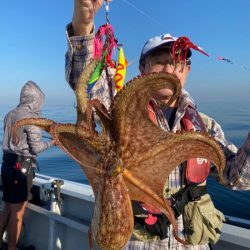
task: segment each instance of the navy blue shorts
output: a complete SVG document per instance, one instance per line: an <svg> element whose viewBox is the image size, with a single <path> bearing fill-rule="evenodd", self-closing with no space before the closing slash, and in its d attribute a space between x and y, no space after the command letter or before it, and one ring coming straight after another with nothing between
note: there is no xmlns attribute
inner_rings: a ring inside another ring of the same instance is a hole
<svg viewBox="0 0 250 250"><path fill-rule="evenodd" d="M31 200L32 198L31 187L32 189L32 181L35 176L34 169L35 168L31 167L29 172L25 174L19 169L16 168L17 157L16 156L12 154L7 154L9 155L4 154L1 172L3 191L3 201L14 204L23 202Z"/></svg>

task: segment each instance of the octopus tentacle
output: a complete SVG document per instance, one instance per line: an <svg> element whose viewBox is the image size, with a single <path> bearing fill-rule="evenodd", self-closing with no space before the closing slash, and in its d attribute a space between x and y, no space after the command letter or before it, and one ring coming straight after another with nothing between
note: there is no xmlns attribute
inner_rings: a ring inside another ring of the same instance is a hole
<svg viewBox="0 0 250 250"><path fill-rule="evenodd" d="M52 134L54 139L59 143L60 143L60 139L64 137L62 136L72 137L71 139L71 143L76 140L82 142L94 152L98 153L101 155L104 153L106 148L109 142L100 140L98 136L96 135L93 136L90 132L86 127L80 125L66 124L57 124L53 129L53 130Z"/></svg>
<svg viewBox="0 0 250 250"><path fill-rule="evenodd" d="M171 169L168 170L167 175L168 176L174 167L189 159L194 158L201 158L210 159L215 165L217 169L219 174L220 180L223 184L223 172L225 165L225 157L223 152L219 143L209 136L203 133L197 132L182 132L177 134L173 133L169 133L164 131L166 136L162 136L155 140L150 149L145 151L141 154L132 159L126 159L124 156L123 161L128 169L133 167L137 168L142 163L150 161L151 158L155 159L156 162L160 161L159 155L162 154L167 165L172 165Z"/></svg>
<svg viewBox="0 0 250 250"><path fill-rule="evenodd" d="M147 185L147 182L144 182L144 180L141 180L132 175L129 170L125 169L123 175L124 180L129 191L130 199L132 200L136 200L141 202L150 204L156 207L162 211L166 216L168 218L170 222L173 226L174 231L177 232L178 228L176 220L173 211L171 207L165 200L162 196L164 195L158 195L153 188Z"/></svg>
<svg viewBox="0 0 250 250"><path fill-rule="evenodd" d="M114 122L115 130L120 132L118 140L121 147L121 153L125 154L130 151L131 152L141 154L141 151L144 151L148 149L155 143L155 139L164 136L164 132L150 120L148 113L148 105L151 98L157 90L165 88L172 90L173 94L169 102L171 102L179 96L181 88L180 82L176 76L168 73L163 72L161 73L155 73L136 78L127 84L125 90L121 91L115 101L112 111ZM138 146L143 143L143 147Z"/></svg>
<svg viewBox="0 0 250 250"><path fill-rule="evenodd" d="M131 236L133 230L134 224L133 213L130 198L128 194L126 186L121 175L117 176L114 178L107 175L103 175L99 180L98 193L96 197L94 213L92 221L92 229L94 238L97 244L101 249L118 250L122 249L128 240ZM108 194L110 195L103 195Z"/></svg>
<svg viewBox="0 0 250 250"><path fill-rule="evenodd" d="M186 160L193 158L207 158L214 162L218 170L222 182L222 173L224 168L225 160L224 155L218 143L212 138L202 133L189 132L185 132L180 134L165 133L165 139L159 140L157 144L152 146L152 150L147 151L142 155L131 165L126 167L123 174L123 177L128 188L130 197L133 200L138 200L152 205L161 210L166 215L173 226L176 240L181 241L177 236L177 224L172 209L165 201L163 194L163 188L167 178L172 170ZM140 175L140 179L136 177Z"/></svg>
<svg viewBox="0 0 250 250"><path fill-rule="evenodd" d="M91 105L95 108L97 114L100 119L102 127L102 131L101 136L102 137L110 136L110 134L112 131L112 118L110 114L108 112L105 106L97 99L92 99L94 100L90 100Z"/></svg>
<svg viewBox="0 0 250 250"><path fill-rule="evenodd" d="M55 123L54 121L46 118L27 118L20 120L15 123L12 129L13 141L13 142L15 145L18 141L18 137L17 133L18 129L24 126L27 126L32 125L36 126L40 128L48 133L50 133L51 126Z"/></svg>
<svg viewBox="0 0 250 250"><path fill-rule="evenodd" d="M77 82L75 91L77 102L77 111L78 109L77 116L77 124L81 124L82 121L86 121L85 113L87 108L88 95L87 94L87 86L92 73L96 67L98 63L98 60L92 60L84 69L79 78L78 82Z"/></svg>
<svg viewBox="0 0 250 250"><path fill-rule="evenodd" d="M186 132L181 134L171 134L166 136L165 140L159 141L158 145L155 145L150 151L146 151L137 160L133 162L133 165L126 165L124 173L128 172L130 176L134 177L140 176L140 182L144 183L142 189L140 185L136 186L135 191L129 182L128 185L130 185L129 192L132 200L137 198L138 193L138 189L141 189L141 194L143 194L146 185L148 189L153 189L156 194L163 198L163 188L167 178L172 170L186 160L193 158L203 158L210 159L217 167L221 182L223 182L222 178L223 178L222 174L225 166L225 158L220 146L214 139L199 133L190 132ZM127 174L124 174L124 178L126 178Z"/></svg>
<svg viewBox="0 0 250 250"><path fill-rule="evenodd" d="M56 142L57 146L71 158L78 163L79 163L90 183L93 189L94 193L95 193L97 189L98 179L99 174L104 172L99 167L98 161L100 160L97 156L97 152L94 152L96 148L98 152L98 143L93 141L92 140L89 132L83 126L79 126L71 124L54 124L51 129L52 135Z"/></svg>

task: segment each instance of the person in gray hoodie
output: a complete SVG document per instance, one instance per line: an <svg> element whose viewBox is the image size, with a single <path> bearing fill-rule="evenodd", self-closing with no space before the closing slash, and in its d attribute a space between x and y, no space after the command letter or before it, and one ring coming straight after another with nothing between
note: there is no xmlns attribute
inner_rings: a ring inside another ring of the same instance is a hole
<svg viewBox="0 0 250 250"><path fill-rule="evenodd" d="M44 102L45 95L44 94L37 84L32 81L28 81L22 88L20 96L20 102L18 106L7 114L4 119L4 123L3 154L1 173L3 188L3 194L4 208L0 215L0 249L4 249L2 239L4 232L8 224L8 250L17 250L17 243L20 235L22 224L22 220L25 210L28 201L32 199L31 189L32 185L32 181L35 175L34 171L36 164L36 158L39 153L50 148L54 144L53 140L46 142L41 140L41 129L35 126L25 126L18 130L18 143L13 145L11 132L14 124L18 121L24 118L35 118L40 116L41 108Z"/></svg>

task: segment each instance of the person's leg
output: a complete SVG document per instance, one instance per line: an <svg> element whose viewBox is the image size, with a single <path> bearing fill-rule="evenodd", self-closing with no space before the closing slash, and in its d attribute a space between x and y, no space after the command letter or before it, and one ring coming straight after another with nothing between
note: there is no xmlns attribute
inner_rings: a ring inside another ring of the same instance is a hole
<svg viewBox="0 0 250 250"><path fill-rule="evenodd" d="M3 243L3 238L2 240L4 232L7 226L10 214L10 204L7 202L4 203L4 208L0 213L0 248L2 247Z"/></svg>
<svg viewBox="0 0 250 250"><path fill-rule="evenodd" d="M8 250L16 250L16 246L21 232L22 224L23 217L27 203L28 202L21 202L23 203L11 204L10 207L10 216L8 226Z"/></svg>

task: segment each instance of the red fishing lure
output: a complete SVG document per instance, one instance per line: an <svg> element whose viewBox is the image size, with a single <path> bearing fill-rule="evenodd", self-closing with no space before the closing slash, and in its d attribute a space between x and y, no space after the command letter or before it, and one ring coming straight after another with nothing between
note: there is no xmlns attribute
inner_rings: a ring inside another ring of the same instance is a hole
<svg viewBox="0 0 250 250"><path fill-rule="evenodd" d="M194 49L202 53L207 56L210 56L205 52L198 46L192 43L188 37L184 36L180 37L174 42L174 43L172 47L172 56L175 63L181 63L185 64L186 62L189 49Z"/></svg>

